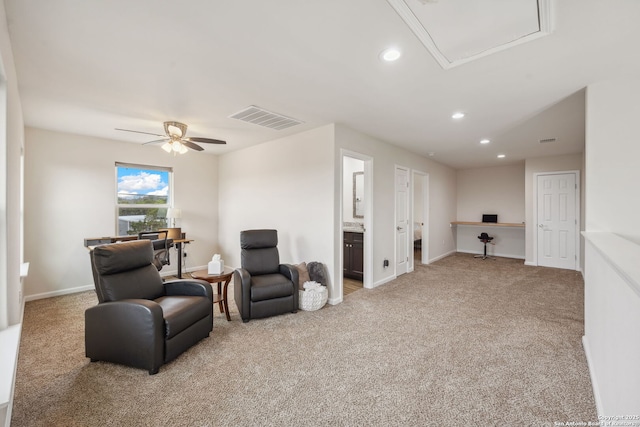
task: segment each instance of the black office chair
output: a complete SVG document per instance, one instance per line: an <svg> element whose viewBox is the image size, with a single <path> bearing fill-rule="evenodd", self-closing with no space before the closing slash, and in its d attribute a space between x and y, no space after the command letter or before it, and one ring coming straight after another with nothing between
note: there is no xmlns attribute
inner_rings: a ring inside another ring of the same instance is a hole
<svg viewBox="0 0 640 427"><path fill-rule="evenodd" d="M138 233L138 240L151 240L153 244L154 256L153 264L154 264L159 272L162 269L164 265L170 265L170 249L173 245L173 240L168 238L168 231L164 230L159 231L146 231Z"/></svg>
<svg viewBox="0 0 640 427"><path fill-rule="evenodd" d="M477 255L473 257L476 258L482 258L483 260L487 259L491 259L495 260L496 258L487 255L487 244L495 244L491 242L494 238L494 237L489 236L486 232L482 232L480 236L477 236L480 241L484 243L484 254L482 255Z"/></svg>

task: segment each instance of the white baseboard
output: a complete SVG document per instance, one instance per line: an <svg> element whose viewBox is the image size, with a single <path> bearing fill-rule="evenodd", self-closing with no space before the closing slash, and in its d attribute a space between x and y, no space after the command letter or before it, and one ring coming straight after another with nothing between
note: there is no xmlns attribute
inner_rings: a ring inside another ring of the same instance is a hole
<svg viewBox="0 0 640 427"><path fill-rule="evenodd" d="M590 353L588 340L585 334L582 338L583 349L584 349L590 375L596 408L598 417L601 417L603 414L602 402L599 390L597 379L595 373L593 369L593 364L592 359Z"/></svg>
<svg viewBox="0 0 640 427"><path fill-rule="evenodd" d="M197 266L189 267L182 270L183 274L189 272L191 272L206 269L208 268L206 264L202 266ZM173 276L177 276L177 269L171 270L166 270L163 268L160 272L161 277Z"/></svg>
<svg viewBox="0 0 640 427"><path fill-rule="evenodd" d="M94 284L82 286L77 287L40 293L38 294L26 295L24 299L25 302L48 298L82 292L95 289ZM169 276L173 276L177 275L177 270L161 271L161 276L164 277ZM196 266L185 269L183 272L190 272L204 269L208 268L205 266Z"/></svg>
<svg viewBox="0 0 640 427"><path fill-rule="evenodd" d="M525 259L525 257L520 255L509 254L501 253L488 253L487 256L501 257L515 259ZM457 252L461 253L465 253L477 255L482 255L485 253L482 251L472 251L458 250Z"/></svg>
<svg viewBox="0 0 640 427"><path fill-rule="evenodd" d="M429 260L429 264L430 264L437 261L447 257L448 256L449 256L456 253L458 251L454 250L452 250L448 252L436 257Z"/></svg>
<svg viewBox="0 0 640 427"><path fill-rule="evenodd" d="M30 295L25 295L25 302L54 297L70 294L82 292L90 290L94 290L95 288L93 284L89 285L81 286L78 287L59 290Z"/></svg>
<svg viewBox="0 0 640 427"><path fill-rule="evenodd" d="M377 287L386 283L387 283L396 279L396 275L392 275L373 283L373 288Z"/></svg>
<svg viewBox="0 0 640 427"><path fill-rule="evenodd" d="M331 305L336 305L344 301L342 297L339 298L329 298L327 302Z"/></svg>
<svg viewBox="0 0 640 427"><path fill-rule="evenodd" d="M529 261L525 261L524 265L529 266L537 266L537 263L536 263Z"/></svg>

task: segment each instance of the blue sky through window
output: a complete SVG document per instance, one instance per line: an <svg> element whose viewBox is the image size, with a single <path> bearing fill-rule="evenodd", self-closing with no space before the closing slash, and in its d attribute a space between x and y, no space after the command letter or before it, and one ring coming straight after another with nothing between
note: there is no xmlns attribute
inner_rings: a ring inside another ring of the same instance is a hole
<svg viewBox="0 0 640 427"><path fill-rule="evenodd" d="M139 200L145 198L144 196L154 196L163 203L168 203L169 189L169 172L160 170L118 166L117 169L117 184L118 198L121 203L136 203L135 200Z"/></svg>

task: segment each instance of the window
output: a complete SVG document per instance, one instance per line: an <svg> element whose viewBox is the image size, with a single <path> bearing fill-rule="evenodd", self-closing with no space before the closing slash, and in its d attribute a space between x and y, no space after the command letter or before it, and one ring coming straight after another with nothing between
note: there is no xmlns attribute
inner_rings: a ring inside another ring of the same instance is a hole
<svg viewBox="0 0 640 427"><path fill-rule="evenodd" d="M156 230L167 227L166 213L172 202L172 189L173 173L172 168L116 163L116 215L117 219L116 230L117 235L135 235L142 231Z"/></svg>

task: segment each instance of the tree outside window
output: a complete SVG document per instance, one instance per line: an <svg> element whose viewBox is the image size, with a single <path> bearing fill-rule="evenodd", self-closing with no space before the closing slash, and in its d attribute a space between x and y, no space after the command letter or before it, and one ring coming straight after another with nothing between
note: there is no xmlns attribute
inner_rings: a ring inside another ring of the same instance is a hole
<svg viewBox="0 0 640 427"><path fill-rule="evenodd" d="M167 227L166 212L171 205L172 185L172 169L159 167L116 163L117 192L116 196L117 222L116 227L117 235L136 235L142 231L149 231Z"/></svg>

